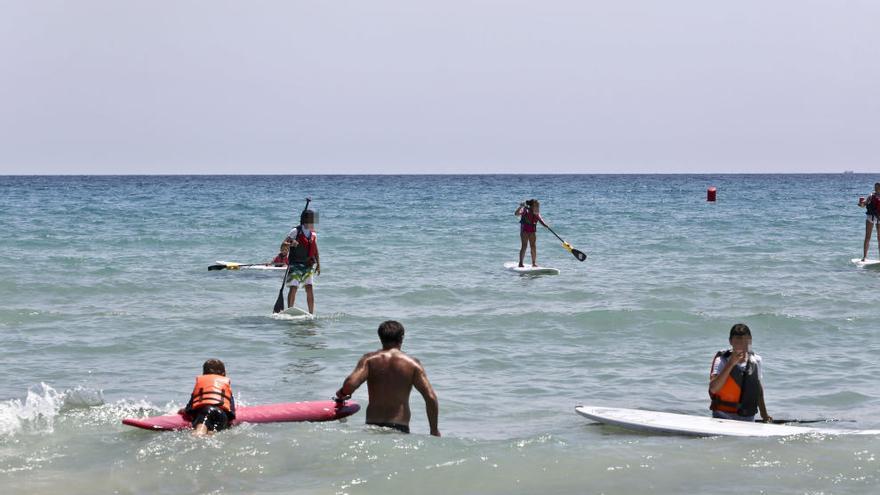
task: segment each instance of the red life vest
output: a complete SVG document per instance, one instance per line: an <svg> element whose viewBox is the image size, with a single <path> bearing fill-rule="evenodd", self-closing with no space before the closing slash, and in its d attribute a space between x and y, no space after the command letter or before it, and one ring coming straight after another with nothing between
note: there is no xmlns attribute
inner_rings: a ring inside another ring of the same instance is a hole
<svg viewBox="0 0 880 495"><path fill-rule="evenodd" d="M197 377L195 386L191 395L192 404L191 407L193 410L210 405L216 406L227 412L231 412L231 407L232 393L230 383L230 379L222 375L206 374Z"/></svg>
<svg viewBox="0 0 880 495"><path fill-rule="evenodd" d="M278 265L287 265L288 263L288 256L283 256L279 253L273 260L272 263Z"/></svg>
<svg viewBox="0 0 880 495"><path fill-rule="evenodd" d="M291 249L291 253L289 258L291 262L310 265L314 263L318 255L317 236L314 232L304 230L302 226L298 226L295 240L299 244Z"/></svg>
<svg viewBox="0 0 880 495"><path fill-rule="evenodd" d="M529 232L536 232L537 225L539 216L528 209L524 208L521 215L520 222L522 226L522 230Z"/></svg>
<svg viewBox="0 0 880 495"><path fill-rule="evenodd" d="M880 214L880 195L876 194L871 194L870 201L866 204L867 214L872 215L876 216L876 215Z"/></svg>

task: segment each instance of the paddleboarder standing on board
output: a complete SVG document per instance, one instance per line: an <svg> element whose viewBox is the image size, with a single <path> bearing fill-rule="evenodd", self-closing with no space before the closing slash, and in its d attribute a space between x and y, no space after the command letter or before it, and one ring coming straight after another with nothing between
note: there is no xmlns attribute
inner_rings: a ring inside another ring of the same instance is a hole
<svg viewBox="0 0 880 495"><path fill-rule="evenodd" d="M752 338L749 327L740 323L731 328L729 336L730 349L717 352L713 360L710 373L709 393L711 400L710 408L714 418L748 421L753 421L759 409L763 422L773 421L766 410L762 380L762 358L751 350Z"/></svg>
<svg viewBox="0 0 880 495"><path fill-rule="evenodd" d="M314 210L304 209L300 216L300 224L292 229L287 235L284 242L290 246L289 257L289 269L287 283L289 288L288 299L288 309L294 306L297 290L300 285L304 285L307 297L308 310L310 314L315 314L315 306L313 288L315 275L320 275L320 264L315 226L317 222L317 214Z"/></svg>
<svg viewBox="0 0 880 495"><path fill-rule="evenodd" d="M529 199L519 205L515 212L515 216L520 216L520 227L521 247L519 255L519 267L524 267L524 257L527 245L530 245L531 259L533 267L537 267L536 231L538 223L547 227L540 214L540 205L538 199Z"/></svg>
<svg viewBox="0 0 880 495"><path fill-rule="evenodd" d="M863 250L863 257L861 261L866 261L873 228L877 225L878 250L880 247L880 220L880 182L874 183L874 190L867 198L860 198L859 207L866 208L866 216L865 234Z"/></svg>
<svg viewBox="0 0 880 495"><path fill-rule="evenodd" d="M362 356L355 369L345 380L342 386L336 393L337 401L347 400L366 380L368 386L369 402L366 413L366 424L390 428L405 433L409 433L409 423L411 414L409 406L409 395L414 386L424 398L431 436L441 436L438 426L439 405L437 397L419 360L404 353L401 349L405 329L399 322L390 320L382 323L377 330L383 349Z"/></svg>

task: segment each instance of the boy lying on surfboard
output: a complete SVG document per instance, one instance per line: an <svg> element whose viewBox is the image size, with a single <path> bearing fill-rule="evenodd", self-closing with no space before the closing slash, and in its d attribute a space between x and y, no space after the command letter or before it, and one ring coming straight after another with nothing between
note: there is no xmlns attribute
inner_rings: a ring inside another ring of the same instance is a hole
<svg viewBox="0 0 880 495"><path fill-rule="evenodd" d="M209 359L203 365L203 374L198 376L190 399L184 410L185 416L192 419L193 435L200 436L213 433L228 428L235 416L235 404L231 388L230 380L225 375L225 366L223 362L217 359Z"/></svg>

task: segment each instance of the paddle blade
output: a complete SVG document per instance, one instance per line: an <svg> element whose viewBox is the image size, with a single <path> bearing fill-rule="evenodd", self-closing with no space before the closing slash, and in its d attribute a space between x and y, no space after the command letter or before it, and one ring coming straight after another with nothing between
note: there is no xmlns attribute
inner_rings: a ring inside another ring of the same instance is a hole
<svg viewBox="0 0 880 495"><path fill-rule="evenodd" d="M284 309L283 290L283 285L281 289L282 290L280 290L274 306L273 312L278 313L282 312L285 308Z"/></svg>
<svg viewBox="0 0 880 495"><path fill-rule="evenodd" d="M579 261L584 262L587 257L587 255L581 251L573 248L572 247L571 252Z"/></svg>
<svg viewBox="0 0 880 495"><path fill-rule="evenodd" d="M790 424L819 423L824 423L844 421L839 419L833 418L827 419L774 419L770 422L773 424Z"/></svg>
<svg viewBox="0 0 880 495"><path fill-rule="evenodd" d="M227 268L227 266L225 265L216 264L208 267L208 269L209 271L220 270Z"/></svg>

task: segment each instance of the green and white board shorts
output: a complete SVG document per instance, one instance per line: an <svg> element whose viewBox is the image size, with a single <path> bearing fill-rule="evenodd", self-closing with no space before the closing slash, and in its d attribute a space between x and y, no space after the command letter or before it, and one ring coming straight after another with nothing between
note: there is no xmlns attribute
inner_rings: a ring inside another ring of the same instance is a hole
<svg viewBox="0 0 880 495"><path fill-rule="evenodd" d="M293 263L290 267L287 280L287 287L297 287L301 285L314 285L314 265L308 265L297 263Z"/></svg>

